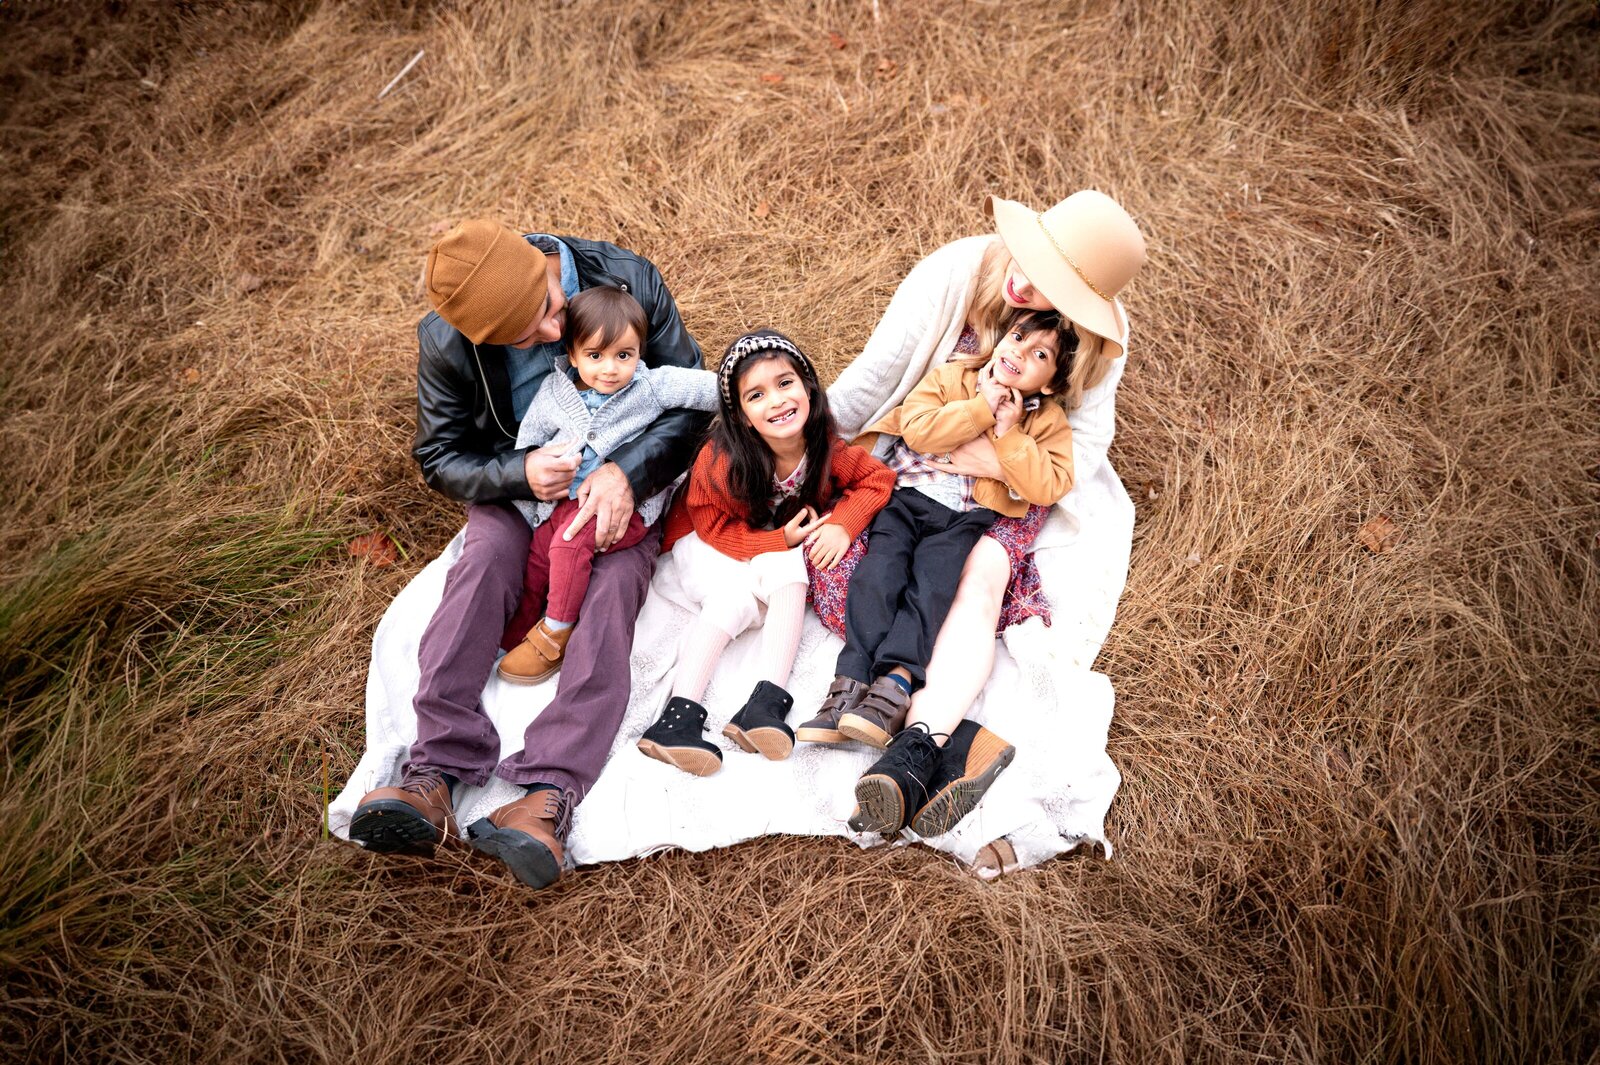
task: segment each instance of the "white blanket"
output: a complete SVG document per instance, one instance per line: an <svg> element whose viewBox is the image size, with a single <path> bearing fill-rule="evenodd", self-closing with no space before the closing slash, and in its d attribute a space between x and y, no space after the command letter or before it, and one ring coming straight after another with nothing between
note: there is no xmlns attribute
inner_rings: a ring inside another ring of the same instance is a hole
<svg viewBox="0 0 1600 1065"><path fill-rule="evenodd" d="M988 684L972 715L1017 747L1017 756L974 813L949 833L924 841L969 863L985 843L1005 835L1025 867L1092 840L1106 846L1103 821L1121 778L1104 750L1114 697L1108 678L1089 669L1111 623L1127 570L1133 508L1114 475L1076 486L1073 508L1056 507L1037 542L1036 556L1056 617L1051 628L1034 619L1008 630ZM800 743L791 759L774 763L739 750L719 734L757 680L752 672L759 631L734 640L720 662L704 701L710 712L706 736L724 748L724 768L712 777L696 778L643 756L633 745L666 701L678 636L690 615L678 604L678 565L670 552L660 560L639 620L632 659L633 693L606 769L575 815L568 850L569 863L588 864L643 855L669 846L700 851L771 833L850 836L865 846L882 841L876 836L854 836L845 824L853 806L853 783L878 753L859 746L827 747ZM328 812L331 830L345 839L355 806L366 791L395 782L417 728L411 704L419 679L417 645L463 542L460 535L395 598L376 631L367 689L367 750ZM808 611L790 689L796 700L791 724L809 718L827 689L841 643ZM555 680L531 687L507 685L495 677L487 685L483 701L501 736L503 757L520 748L525 727L555 693ZM496 778L488 787L457 790L457 817L464 826L521 792Z"/></svg>

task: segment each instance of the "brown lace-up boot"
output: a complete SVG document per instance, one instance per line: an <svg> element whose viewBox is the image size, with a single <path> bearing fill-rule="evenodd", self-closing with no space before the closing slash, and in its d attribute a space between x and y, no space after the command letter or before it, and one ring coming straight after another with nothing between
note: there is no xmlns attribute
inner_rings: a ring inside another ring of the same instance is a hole
<svg viewBox="0 0 1600 1065"><path fill-rule="evenodd" d="M400 786L379 788L364 796L353 816L349 831L350 838L368 849L382 853L430 854L436 844L458 836L453 814L450 788L441 771L428 766L407 766Z"/></svg>
<svg viewBox="0 0 1600 1065"><path fill-rule="evenodd" d="M468 827L468 835L474 849L502 860L522 883L536 889L551 885L561 876L564 858L564 845L570 828L572 801L569 793L554 789L539 789L500 807Z"/></svg>

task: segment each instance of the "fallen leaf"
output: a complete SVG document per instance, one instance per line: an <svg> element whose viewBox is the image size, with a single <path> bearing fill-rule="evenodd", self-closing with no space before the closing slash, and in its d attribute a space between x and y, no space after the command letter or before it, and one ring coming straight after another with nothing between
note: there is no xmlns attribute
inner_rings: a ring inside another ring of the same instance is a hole
<svg viewBox="0 0 1600 1065"><path fill-rule="evenodd" d="M1189 565L1198 565L1201 561L1201 556L1197 553L1190 553L1185 560Z"/></svg>
<svg viewBox="0 0 1600 1065"><path fill-rule="evenodd" d="M760 80L764 83L773 85L781 83L784 79L784 75L779 73L765 73L760 76Z"/></svg>
<svg viewBox="0 0 1600 1065"><path fill-rule="evenodd" d="M183 370L182 379L184 384L192 386L199 383L201 376L200 372L195 367L190 367Z"/></svg>
<svg viewBox="0 0 1600 1065"><path fill-rule="evenodd" d="M433 223L429 228L430 235L441 235L449 231L452 227L453 223L447 220L444 220Z"/></svg>
<svg viewBox="0 0 1600 1065"><path fill-rule="evenodd" d="M1403 538L1403 534L1395 522L1385 514L1380 514L1365 522L1358 531L1357 540L1370 551L1377 554L1386 553L1394 548Z"/></svg>
<svg viewBox="0 0 1600 1065"><path fill-rule="evenodd" d="M247 293L252 292L260 288L263 283L263 279L259 276L249 272L245 272L240 274L237 280L237 285L241 292Z"/></svg>
<svg viewBox="0 0 1600 1065"><path fill-rule="evenodd" d="M898 70L898 64L895 60L888 58L883 58L877 65L876 69L878 74L885 78L891 78L895 76Z"/></svg>
<svg viewBox="0 0 1600 1065"><path fill-rule="evenodd" d="M1319 746L1317 750L1324 770L1330 779L1335 779L1347 776L1353 768L1353 764L1347 752L1337 747Z"/></svg>
<svg viewBox="0 0 1600 1065"><path fill-rule="evenodd" d="M364 560L376 567L385 567L391 565L397 560L398 554L392 539L384 532L372 532L355 538L349 542L349 553L351 557Z"/></svg>
<svg viewBox="0 0 1600 1065"><path fill-rule="evenodd" d="M771 212L771 207L770 202L766 200L762 200L755 207L753 213L756 218L760 219L764 219L770 216Z"/></svg>
<svg viewBox="0 0 1600 1065"><path fill-rule="evenodd" d="M847 45L846 39L839 33L835 31L829 31L827 35L829 42L834 49L841 50L845 49Z"/></svg>
<svg viewBox="0 0 1600 1065"><path fill-rule="evenodd" d="M1147 482L1144 486L1144 493L1147 500L1154 500L1159 497L1160 493L1153 483Z"/></svg>

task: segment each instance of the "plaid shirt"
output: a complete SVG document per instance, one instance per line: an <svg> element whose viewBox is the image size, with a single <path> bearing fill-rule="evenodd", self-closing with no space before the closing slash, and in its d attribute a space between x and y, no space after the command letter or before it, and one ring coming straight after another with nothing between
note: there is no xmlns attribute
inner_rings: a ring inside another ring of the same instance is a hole
<svg viewBox="0 0 1600 1065"><path fill-rule="evenodd" d="M974 497L975 477L945 472L929 464L930 460L948 461L949 455L931 456L912 448L901 438L896 438L884 463L896 474L896 486L917 489L936 501L957 512L967 512L980 508ZM1041 401L1039 396L1024 398L1023 408L1026 413L1036 410Z"/></svg>

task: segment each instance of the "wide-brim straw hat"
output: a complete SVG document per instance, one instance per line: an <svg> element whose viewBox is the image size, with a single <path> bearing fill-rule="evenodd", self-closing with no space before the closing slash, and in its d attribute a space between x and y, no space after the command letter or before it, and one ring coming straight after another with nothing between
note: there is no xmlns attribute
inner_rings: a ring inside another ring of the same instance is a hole
<svg viewBox="0 0 1600 1065"><path fill-rule="evenodd" d="M1103 192L1082 189L1041 214L1021 203L990 195L985 207L1006 247L1028 280L1060 313L1109 342L1105 357L1116 358L1125 354L1128 338L1128 317L1117 295L1146 261L1145 242L1136 224L1123 208Z"/></svg>

